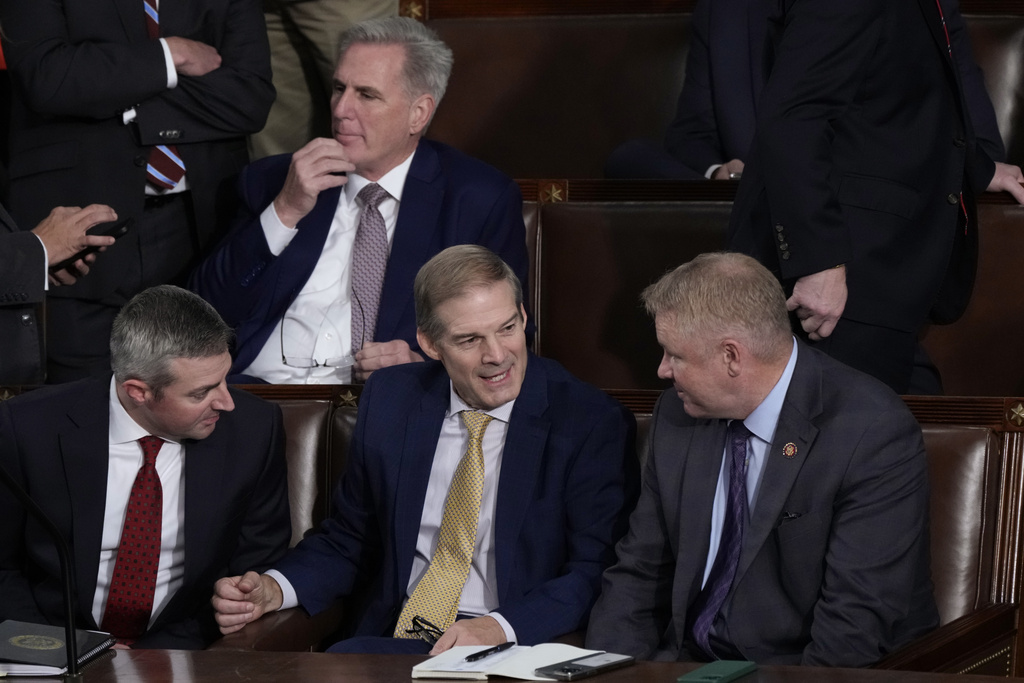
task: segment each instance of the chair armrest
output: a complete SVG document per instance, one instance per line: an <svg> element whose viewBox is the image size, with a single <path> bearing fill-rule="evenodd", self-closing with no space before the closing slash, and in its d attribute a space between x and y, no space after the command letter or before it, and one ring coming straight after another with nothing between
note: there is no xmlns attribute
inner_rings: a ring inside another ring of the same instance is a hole
<svg viewBox="0 0 1024 683"><path fill-rule="evenodd" d="M1017 606L1013 604L994 604L979 609L949 623L914 641L883 658L872 668L917 671L947 671L953 668L970 669L975 658L981 659L988 656L1002 644L1012 642L1017 630Z"/></svg>
<svg viewBox="0 0 1024 683"><path fill-rule="evenodd" d="M311 617L301 606L267 614L239 631L225 636L211 644L208 649L230 650L285 651L291 652L320 650L324 640L338 629L343 615L343 603L339 601L327 609Z"/></svg>

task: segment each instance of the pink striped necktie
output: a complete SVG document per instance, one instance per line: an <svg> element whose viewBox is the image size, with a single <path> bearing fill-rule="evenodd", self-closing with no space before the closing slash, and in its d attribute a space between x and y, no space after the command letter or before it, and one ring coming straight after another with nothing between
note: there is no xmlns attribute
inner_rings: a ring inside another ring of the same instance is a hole
<svg viewBox="0 0 1024 683"><path fill-rule="evenodd" d="M375 333L382 288L388 257L388 246L385 222L377 206L390 194L375 182L364 187L357 196L363 203L353 247L352 264L352 346L353 354L360 350L364 341L372 341Z"/></svg>

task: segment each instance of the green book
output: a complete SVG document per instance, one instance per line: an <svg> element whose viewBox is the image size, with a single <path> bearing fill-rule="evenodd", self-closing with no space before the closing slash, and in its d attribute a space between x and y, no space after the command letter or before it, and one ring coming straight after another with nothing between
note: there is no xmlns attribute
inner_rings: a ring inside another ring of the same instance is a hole
<svg viewBox="0 0 1024 683"><path fill-rule="evenodd" d="M66 634L64 627L46 625L10 620L0 622L0 675L19 676L46 676L67 673ZM79 667L112 648L116 641L110 634L98 631L76 630Z"/></svg>

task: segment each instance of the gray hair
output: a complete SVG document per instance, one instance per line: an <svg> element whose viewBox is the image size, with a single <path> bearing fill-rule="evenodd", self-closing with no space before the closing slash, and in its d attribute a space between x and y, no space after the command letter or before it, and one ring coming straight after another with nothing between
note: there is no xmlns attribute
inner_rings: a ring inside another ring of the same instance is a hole
<svg viewBox="0 0 1024 683"><path fill-rule="evenodd" d="M125 305L114 320L110 341L111 363L117 383L132 379L143 381L159 396L162 390L174 382L175 378L170 368L170 361L175 358L206 358L226 353L234 333L212 306L196 294L172 285L160 285L140 292Z"/></svg>
<svg viewBox="0 0 1024 683"><path fill-rule="evenodd" d="M487 287L503 281L508 283L513 293L517 309L521 308L523 301L522 286L514 271L495 253L480 245L464 244L450 247L442 251L429 260L419 271L414 282L414 292L417 326L429 340L437 343L447 331L445 325L437 313L437 308L447 301L457 298L478 287Z"/></svg>
<svg viewBox="0 0 1024 683"><path fill-rule="evenodd" d="M739 253L718 252L703 254L667 273L643 291L641 298L649 314L674 316L675 323L681 332L692 334L703 341L714 343L716 337L732 336L744 342L756 359L763 361L776 360L791 349L791 333L784 292L778 280L762 265L751 257Z"/></svg>
<svg viewBox="0 0 1024 683"><path fill-rule="evenodd" d="M453 64L453 53L434 31L418 21L407 17L387 17L369 20L356 24L341 34L337 59L340 63L348 49L355 44L401 45L405 51L406 58L403 67L403 86L411 99L426 93L433 96L436 109L444 95Z"/></svg>

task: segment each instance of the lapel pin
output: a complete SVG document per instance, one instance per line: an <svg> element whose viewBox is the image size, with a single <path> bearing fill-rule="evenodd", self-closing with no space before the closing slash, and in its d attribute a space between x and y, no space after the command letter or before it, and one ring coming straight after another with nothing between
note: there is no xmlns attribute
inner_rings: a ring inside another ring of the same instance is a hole
<svg viewBox="0 0 1024 683"><path fill-rule="evenodd" d="M789 441L783 448L783 455L787 458L792 459L797 453L797 448L795 444Z"/></svg>

